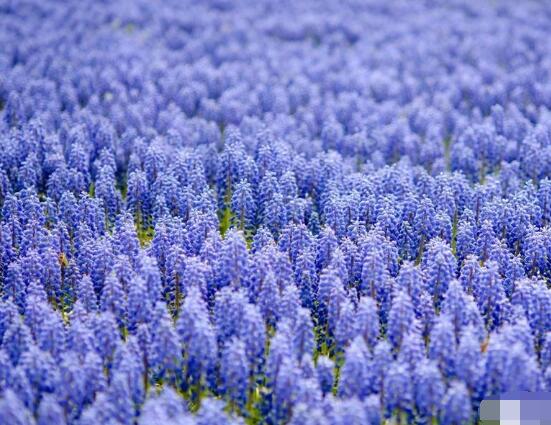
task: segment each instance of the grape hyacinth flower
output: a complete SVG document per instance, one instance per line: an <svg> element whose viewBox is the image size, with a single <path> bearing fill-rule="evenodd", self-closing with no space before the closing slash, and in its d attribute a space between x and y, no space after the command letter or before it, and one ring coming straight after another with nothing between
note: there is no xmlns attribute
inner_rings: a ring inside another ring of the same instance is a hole
<svg viewBox="0 0 551 425"><path fill-rule="evenodd" d="M471 0L416 2L305 0L277 7L269 0L252 3L243 0L98 2L82 0L67 7L62 1L3 1L0 12L0 423L20 425L242 424L247 423L332 425L398 423L468 424L477 422L481 401L511 391L551 390L551 81L550 16L546 2L478 2Z"/></svg>

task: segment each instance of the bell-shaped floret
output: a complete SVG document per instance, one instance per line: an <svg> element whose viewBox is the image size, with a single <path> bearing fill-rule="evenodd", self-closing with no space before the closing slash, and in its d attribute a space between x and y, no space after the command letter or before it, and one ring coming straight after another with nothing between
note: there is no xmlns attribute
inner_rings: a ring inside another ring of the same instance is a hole
<svg viewBox="0 0 551 425"><path fill-rule="evenodd" d="M282 363L284 358L288 357L291 358L293 353L292 344L292 333L291 324L287 321L278 324L278 327L276 333L271 339L270 350L267 361L266 374L269 383L274 382L277 376L278 371Z"/></svg>
<svg viewBox="0 0 551 425"><path fill-rule="evenodd" d="M293 410L292 416L289 423L291 425L328 425L328 420L326 416L321 408L315 407L305 403L297 403Z"/></svg>
<svg viewBox="0 0 551 425"><path fill-rule="evenodd" d="M337 400L333 414L331 419L332 423L340 424L345 425L343 424L360 425L369 423L367 417L364 405L360 399L356 397L343 400Z"/></svg>
<svg viewBox="0 0 551 425"><path fill-rule="evenodd" d="M292 342L294 351L299 362L305 355L310 356L313 354L314 344L314 331L309 309L301 308L297 310L297 312L294 321Z"/></svg>
<svg viewBox="0 0 551 425"><path fill-rule="evenodd" d="M328 330L331 337L336 336L336 329L340 319L342 309L345 303L350 302L343 287L340 279L337 279L334 283L329 294L327 305L327 314ZM346 313L350 315L350 310Z"/></svg>
<svg viewBox="0 0 551 425"><path fill-rule="evenodd" d="M372 376L371 389L372 391L380 394L384 394L384 380L388 369L388 365L393 362L393 358L390 345L385 339L378 342L373 351L373 358L371 370L372 370Z"/></svg>
<svg viewBox="0 0 551 425"><path fill-rule="evenodd" d="M144 280L147 292L147 297L154 306L161 298L162 294L162 284L160 271L155 257L143 254L139 258L137 267L140 277Z"/></svg>
<svg viewBox="0 0 551 425"><path fill-rule="evenodd" d="M316 265L318 270L321 270L328 266L331 259L332 253L338 245L337 239L333 231L330 227L324 227L318 237L317 251L316 258Z"/></svg>
<svg viewBox="0 0 551 425"><path fill-rule="evenodd" d="M418 266L416 266L411 262L405 262L401 267L396 282L398 287L409 294L413 303L417 303L422 292L427 289L422 269Z"/></svg>

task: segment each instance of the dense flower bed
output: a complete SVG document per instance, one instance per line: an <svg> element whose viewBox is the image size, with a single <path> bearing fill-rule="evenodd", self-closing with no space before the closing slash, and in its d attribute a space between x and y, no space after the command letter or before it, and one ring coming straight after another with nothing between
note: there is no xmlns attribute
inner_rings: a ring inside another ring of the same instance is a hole
<svg viewBox="0 0 551 425"><path fill-rule="evenodd" d="M185 1L5 0L0 2L0 424L13 425L303 424L322 425L380 424L384 420L448 425L474 422L481 399L508 391L551 391L551 10L545 2L453 0L431 1L344 0L266 1L231 0Z"/></svg>

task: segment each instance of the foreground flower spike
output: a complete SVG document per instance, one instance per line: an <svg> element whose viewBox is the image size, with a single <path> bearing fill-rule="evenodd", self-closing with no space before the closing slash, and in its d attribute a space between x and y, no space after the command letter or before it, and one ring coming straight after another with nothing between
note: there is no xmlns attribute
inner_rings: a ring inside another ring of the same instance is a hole
<svg viewBox="0 0 551 425"><path fill-rule="evenodd" d="M158 394L156 394L149 397L144 405L138 420L139 425L147 425L152 424L159 420L173 421L176 423L186 423L185 421L191 422L191 418L188 417L185 403L171 387L166 387Z"/></svg>
<svg viewBox="0 0 551 425"><path fill-rule="evenodd" d="M237 425L241 422L228 415L224 410L224 405L221 401L217 400L210 399L206 399L202 408L198 415L196 421L197 425L207 425L217 423L215 424L228 425ZM184 423L194 423L192 422L181 422Z"/></svg>
<svg viewBox="0 0 551 425"><path fill-rule="evenodd" d="M332 391L334 380L334 370L335 366L333 361L331 361L328 357L324 356L320 356L317 361L316 370L320 388L324 394L330 393Z"/></svg>
<svg viewBox="0 0 551 425"><path fill-rule="evenodd" d="M468 0L417 2L306 0L277 7L268 0L155 1L101 2L82 0L68 8L59 1L4 2L0 8L0 410L0 422L14 425L300 424L325 425L405 423L475 424L482 400L508 392L551 390L551 76L550 17L545 2L501 2L496 5Z"/></svg>
<svg viewBox="0 0 551 425"><path fill-rule="evenodd" d="M441 374L435 362L431 361L424 361L416 368L414 378L413 376L414 388L415 404L420 416L425 420L429 421L433 418L436 417L445 394L445 384Z"/></svg>
<svg viewBox="0 0 551 425"><path fill-rule="evenodd" d="M404 336L407 332L414 318L414 312L410 297L405 292L399 291L394 297L388 320L388 328L387 330L388 338L396 350L399 350L403 340Z"/></svg>
<svg viewBox="0 0 551 425"><path fill-rule="evenodd" d="M227 346L222 354L221 367L222 389L223 393L234 403L242 409L246 401L249 374L244 343L238 339L233 339Z"/></svg>
<svg viewBox="0 0 551 425"><path fill-rule="evenodd" d="M419 362L425 359L426 355L426 348L421 331L422 331L420 323L414 320L411 324L408 332L404 337L400 350L397 356L398 360L408 365L411 371L414 371L417 367Z"/></svg>
<svg viewBox="0 0 551 425"><path fill-rule="evenodd" d="M370 354L364 341L360 338L356 338L345 352L345 363L340 375L339 392L342 396L349 397L353 395L364 397L369 394L369 385L371 380L370 371Z"/></svg>
<svg viewBox="0 0 551 425"><path fill-rule="evenodd" d="M476 394L480 392L483 386L484 366L484 355L480 341L475 332L474 328L469 326L463 330L458 348L456 353L455 364L455 373L457 377L465 383L472 394Z"/></svg>
<svg viewBox="0 0 551 425"><path fill-rule="evenodd" d="M366 343L371 349L375 346L380 333L379 315L378 314L376 302L371 297L362 297L359 302L357 308L355 322L356 330L363 338Z"/></svg>
<svg viewBox="0 0 551 425"><path fill-rule="evenodd" d="M466 424L470 422L472 415L472 407L469 399L469 395L467 389L463 383L455 381L451 383L442 401L442 406L440 416L441 424L452 425Z"/></svg>
<svg viewBox="0 0 551 425"><path fill-rule="evenodd" d="M119 324L124 324L126 313L126 298L120 281L114 272L111 272L107 277L102 292L100 303L100 307L102 311L109 311L115 315Z"/></svg>
<svg viewBox="0 0 551 425"><path fill-rule="evenodd" d="M248 264L248 254L245 241L241 232L231 229L226 236L222 246L222 254L220 258L218 266L219 276L219 286L231 285L233 287L238 288L244 285Z"/></svg>
<svg viewBox="0 0 551 425"><path fill-rule="evenodd" d="M237 185L232 195L231 204L231 208L233 212L236 225L239 229L251 228L254 226L256 217L256 208L250 184L246 181L240 181Z"/></svg>
<svg viewBox="0 0 551 425"><path fill-rule="evenodd" d="M39 407L38 412L37 425L51 425L56 424L65 425L66 421L63 410L57 402L54 397L50 395L46 395L42 400Z"/></svg>
<svg viewBox="0 0 551 425"><path fill-rule="evenodd" d="M439 239L435 239L427 246L427 250L423 257L424 268L428 281L429 287L434 299L435 306L439 306L451 280L455 278L456 268L456 260L447 244L443 241Z"/></svg>
<svg viewBox="0 0 551 425"><path fill-rule="evenodd" d="M200 292L198 288L191 288L188 295L185 300L176 325L183 347L185 374L185 379L188 380L188 385L201 385L204 378L212 371L217 355L217 351L215 334L208 317L207 307L201 296ZM234 351L227 353L232 359L237 361L238 356L241 364L233 365L237 368L245 368L245 353L243 343L240 341L239 347L234 347ZM237 386L236 391L242 391L238 384L234 384L233 379L229 384ZM179 361L181 356L174 357ZM242 394L236 394L237 399ZM245 371L241 375L246 376Z"/></svg>
<svg viewBox="0 0 551 425"><path fill-rule="evenodd" d="M181 351L178 337L169 317L165 305L159 304L154 314L159 316L158 322L152 330L152 339L150 348L151 352L150 357L150 365L154 372L160 379L165 378L171 379L173 374L175 373L180 364L181 355Z"/></svg>
<svg viewBox="0 0 551 425"><path fill-rule="evenodd" d="M388 416L392 416L393 413L397 411L399 416L403 413L409 414L412 408L413 390L412 380L407 365L406 365L397 361L392 363L384 379L384 391L383 400L386 412Z"/></svg>
<svg viewBox="0 0 551 425"><path fill-rule="evenodd" d="M442 373L446 376L451 376L454 371L454 363L456 352L456 339L451 321L449 317L445 315L441 315L438 319L430 335L429 358L436 361Z"/></svg>

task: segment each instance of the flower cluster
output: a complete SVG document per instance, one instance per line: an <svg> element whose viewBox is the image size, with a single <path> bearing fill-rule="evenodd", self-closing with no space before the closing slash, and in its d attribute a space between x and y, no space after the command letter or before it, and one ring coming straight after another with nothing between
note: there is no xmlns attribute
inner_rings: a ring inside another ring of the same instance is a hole
<svg viewBox="0 0 551 425"><path fill-rule="evenodd" d="M378 425L384 420L460 425L475 421L481 399L508 391L551 391L551 43L551 15L544 2L332 0L280 1L216 0L108 1L6 0L0 4L0 421L12 425L102 425L213 424Z"/></svg>

